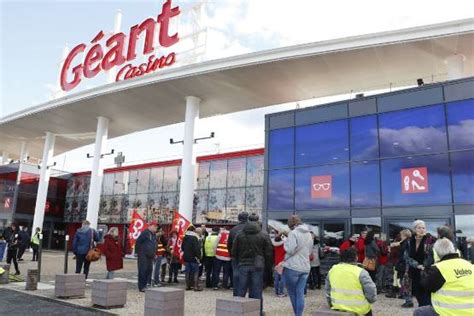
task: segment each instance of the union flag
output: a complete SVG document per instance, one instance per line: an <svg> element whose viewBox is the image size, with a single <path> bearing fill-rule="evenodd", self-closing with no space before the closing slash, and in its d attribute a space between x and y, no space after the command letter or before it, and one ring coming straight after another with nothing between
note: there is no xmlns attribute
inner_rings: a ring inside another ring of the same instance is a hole
<svg viewBox="0 0 474 316"><path fill-rule="evenodd" d="M181 247L184 236L188 228L191 224L192 223L179 213L180 212L175 211L173 216L172 227L177 233L177 240L173 248L173 255L176 257L180 258L181 263L183 260L183 252L181 251Z"/></svg>

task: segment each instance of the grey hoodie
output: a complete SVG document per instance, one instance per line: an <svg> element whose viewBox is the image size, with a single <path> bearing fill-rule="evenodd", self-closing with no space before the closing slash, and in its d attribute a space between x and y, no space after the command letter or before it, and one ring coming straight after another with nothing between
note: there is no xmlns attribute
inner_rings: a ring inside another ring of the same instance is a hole
<svg viewBox="0 0 474 316"><path fill-rule="evenodd" d="M284 248L286 253L284 262L283 266L296 271L305 273L309 273L311 268L310 263L310 255L312 251L313 245L313 239L311 235L309 230L306 225L299 225L290 232L284 244Z"/></svg>

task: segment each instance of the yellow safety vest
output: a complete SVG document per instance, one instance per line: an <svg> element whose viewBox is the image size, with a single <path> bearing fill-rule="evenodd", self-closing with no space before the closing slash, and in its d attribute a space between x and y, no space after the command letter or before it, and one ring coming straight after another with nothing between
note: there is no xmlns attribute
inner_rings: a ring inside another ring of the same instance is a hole
<svg viewBox="0 0 474 316"><path fill-rule="evenodd" d="M1 266L0 269L0 275L2 275L5 271Z"/></svg>
<svg viewBox="0 0 474 316"><path fill-rule="evenodd" d="M446 281L442 287L436 292L431 294L432 306L439 315L456 316L470 316L474 315L474 272L473 265L464 259L456 258L442 261L435 264Z"/></svg>
<svg viewBox="0 0 474 316"><path fill-rule="evenodd" d="M350 312L360 315L366 315L371 309L371 304L366 299L363 290L363 288L359 280L359 276L363 269L355 265L343 263L334 265L329 272L329 280L331 287L331 293L330 293L332 305L332 309Z"/></svg>
<svg viewBox="0 0 474 316"><path fill-rule="evenodd" d="M36 233L32 236L31 241L32 243L36 245L39 245L40 241L39 240L39 233Z"/></svg>
<svg viewBox="0 0 474 316"><path fill-rule="evenodd" d="M434 249L433 250L433 255L434 263L440 262L440 259L438 255ZM462 257L461 253L459 249L456 249L456 253L458 254L461 259Z"/></svg>
<svg viewBox="0 0 474 316"><path fill-rule="evenodd" d="M204 246L205 250L205 255L209 257L213 257L216 255L216 251L215 246L217 242L218 238L218 235L210 235L206 237L206 238Z"/></svg>

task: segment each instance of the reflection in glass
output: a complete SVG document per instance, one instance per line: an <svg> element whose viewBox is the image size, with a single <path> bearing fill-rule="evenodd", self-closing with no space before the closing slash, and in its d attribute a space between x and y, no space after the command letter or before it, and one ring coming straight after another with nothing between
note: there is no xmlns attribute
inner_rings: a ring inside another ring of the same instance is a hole
<svg viewBox="0 0 474 316"><path fill-rule="evenodd" d="M210 163L208 162L200 162L199 164L198 179L198 183L197 185L198 189L208 189L209 187L209 179L210 175L209 173Z"/></svg>
<svg viewBox="0 0 474 316"><path fill-rule="evenodd" d="M209 195L208 207L208 211L207 218L210 220L221 220L225 218L225 208L226 190L224 189L221 189L217 190L210 190Z"/></svg>
<svg viewBox="0 0 474 316"><path fill-rule="evenodd" d="M474 151L468 151L466 152L461 152L451 153L452 177L453 181L453 185L454 203L474 203Z"/></svg>
<svg viewBox="0 0 474 316"><path fill-rule="evenodd" d="M140 169L142 170L138 170L138 175L137 190L137 194L142 193L148 193L149 191L150 173L150 169Z"/></svg>
<svg viewBox="0 0 474 316"><path fill-rule="evenodd" d="M352 218L352 234L360 234L361 231L366 229L373 230L375 233L380 235L381 231L381 217L371 217L369 218ZM384 240L383 236L378 236Z"/></svg>
<svg viewBox="0 0 474 316"><path fill-rule="evenodd" d="M290 210L294 208L293 198L294 190L293 182L294 180L294 170L275 170L269 172L268 181L268 208L272 210Z"/></svg>
<svg viewBox="0 0 474 316"><path fill-rule="evenodd" d="M239 218L237 218L239 213L245 210L245 188L237 188L235 189L228 189L226 197L226 206L225 219L237 222Z"/></svg>
<svg viewBox="0 0 474 316"><path fill-rule="evenodd" d="M292 166L294 165L294 128L286 128L284 129L272 130L269 134L269 139L268 143L269 151L269 168L271 169Z"/></svg>
<svg viewBox="0 0 474 316"><path fill-rule="evenodd" d="M131 194L136 194L137 192L138 175L138 171L136 170L133 170L129 171L128 189L128 193Z"/></svg>
<svg viewBox="0 0 474 316"><path fill-rule="evenodd" d="M366 161L364 162L351 164L351 194L352 206L357 207L367 207L380 206L380 188L379 165L378 161Z"/></svg>
<svg viewBox="0 0 474 316"><path fill-rule="evenodd" d="M206 223L207 221L208 205L208 198L209 198L207 190L201 190L196 192L197 197L196 210L196 222L199 223Z"/></svg>
<svg viewBox="0 0 474 316"><path fill-rule="evenodd" d="M340 245L343 241L345 237L345 224L343 223L324 223L323 228L323 238L322 242L324 246L335 247L339 247Z"/></svg>
<svg viewBox="0 0 474 316"><path fill-rule="evenodd" d="M247 176L246 185L249 186L261 186L263 185L264 177L264 157L260 155L261 156L248 157L247 160Z"/></svg>
<svg viewBox="0 0 474 316"><path fill-rule="evenodd" d="M241 187L245 186L246 163L246 158L237 158L239 159L234 159L228 160L228 170L227 187Z"/></svg>
<svg viewBox="0 0 474 316"><path fill-rule="evenodd" d="M457 215L455 216L456 226L456 236L459 237L474 237L474 214L470 214L472 215Z"/></svg>
<svg viewBox="0 0 474 316"><path fill-rule="evenodd" d="M388 229L389 227L388 234L389 240L392 241L397 237L401 230L405 229L409 229L413 230L413 222L415 219L414 217L412 221L404 219L405 220L393 220L389 222ZM449 219L423 219L426 224L427 233L428 233L436 237L437 235L437 228L444 225L449 225Z"/></svg>
<svg viewBox="0 0 474 316"><path fill-rule="evenodd" d="M261 187L251 187L246 189L246 211L250 213L252 213L261 214L262 208L263 192L263 188Z"/></svg>
<svg viewBox="0 0 474 316"><path fill-rule="evenodd" d="M162 192L163 188L163 176L164 168L152 168L150 172L150 192Z"/></svg>
<svg viewBox="0 0 474 316"><path fill-rule="evenodd" d="M374 114L369 116L364 116L350 119L351 145L351 161L357 160L372 159L378 158L379 154L378 141L377 122L377 118Z"/></svg>
<svg viewBox="0 0 474 316"><path fill-rule="evenodd" d="M103 181L102 194L105 195L109 195L113 194L114 184L114 180L115 174L113 173L105 173L103 176Z"/></svg>
<svg viewBox="0 0 474 316"><path fill-rule="evenodd" d="M216 160L211 162L210 171L210 187L211 189L218 188L225 188L227 184L227 160Z"/></svg>
<svg viewBox="0 0 474 316"><path fill-rule="evenodd" d="M175 191L179 190L178 185L178 168L179 167L175 166L164 167L164 171L163 190L164 192Z"/></svg>
<svg viewBox="0 0 474 316"><path fill-rule="evenodd" d="M451 150L460 149L467 149L474 148L474 99L455 102L449 103L448 102L447 107L449 142L450 148Z"/></svg>
<svg viewBox="0 0 474 316"><path fill-rule="evenodd" d="M115 172L114 185L114 190L113 192L115 195L120 194L124 194L125 192L124 176L124 172L117 172L116 174Z"/></svg>

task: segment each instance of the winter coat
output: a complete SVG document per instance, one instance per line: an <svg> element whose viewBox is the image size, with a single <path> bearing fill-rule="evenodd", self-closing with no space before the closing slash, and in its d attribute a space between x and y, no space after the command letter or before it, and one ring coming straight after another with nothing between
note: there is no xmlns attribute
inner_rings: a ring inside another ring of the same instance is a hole
<svg viewBox="0 0 474 316"><path fill-rule="evenodd" d="M284 240L280 239L281 240L277 241L274 239L273 238L272 243L274 251L274 263L275 267L277 265L284 260L285 255L284 244Z"/></svg>
<svg viewBox="0 0 474 316"><path fill-rule="evenodd" d="M233 246L233 244L237 236L243 229L247 223L247 221L243 222L241 222L230 230L227 244L227 248L230 252L232 250Z"/></svg>
<svg viewBox="0 0 474 316"><path fill-rule="evenodd" d="M364 260L365 256L365 238L360 237L355 244L355 247L357 251L357 257L358 257L357 261L361 264Z"/></svg>
<svg viewBox="0 0 474 316"><path fill-rule="evenodd" d="M314 244L312 250L310 258L310 266L313 267L319 267L320 265L321 254L321 249L319 244Z"/></svg>
<svg viewBox="0 0 474 316"><path fill-rule="evenodd" d="M156 241L156 235L148 229L145 229L140 235L136 241L135 250L137 254L139 259L147 259L151 260L155 257Z"/></svg>
<svg viewBox="0 0 474 316"><path fill-rule="evenodd" d="M183 253L183 259L185 262L196 263L200 262L202 255L202 245L197 234L192 231L187 231L184 237L182 242L181 249Z"/></svg>
<svg viewBox="0 0 474 316"><path fill-rule="evenodd" d="M122 246L119 240L113 236L108 234L104 238L103 253L106 258L106 265L107 271L114 271L122 269L123 267Z"/></svg>
<svg viewBox="0 0 474 316"><path fill-rule="evenodd" d="M27 231L22 230L17 234L19 235L20 245L21 246L27 248L30 246L30 237Z"/></svg>
<svg viewBox="0 0 474 316"><path fill-rule="evenodd" d="M263 263L265 267L260 267L263 269L273 264L273 249L270 238L267 234L263 232L258 224L253 222L247 223L234 241L231 253L233 258L235 258L240 266L255 266L258 261L258 264ZM261 258L263 262L260 261Z"/></svg>
<svg viewBox="0 0 474 316"><path fill-rule="evenodd" d="M99 235L97 231L92 228L88 227L82 227L76 231L76 234L74 235L72 248L75 255L86 255L93 246L92 237L94 242L99 242Z"/></svg>
<svg viewBox="0 0 474 316"><path fill-rule="evenodd" d="M378 246L377 245L375 240L373 240L370 244L366 245L365 246L365 257L372 259L377 259L380 253L380 250Z"/></svg>
<svg viewBox="0 0 474 316"><path fill-rule="evenodd" d="M17 249L19 245L19 239L18 230L13 230L13 229L9 227L4 232L4 237L8 244L8 249L11 250Z"/></svg>
<svg viewBox="0 0 474 316"><path fill-rule="evenodd" d="M429 267L434 263L433 254L433 246L436 240L435 238L428 234L421 239L418 249L416 249L416 238L413 236L407 244L407 248L404 254L404 261L408 264L409 268L409 275L412 280L412 291L414 296L420 295L426 292L424 288L420 285L421 279L421 271L417 267L418 265L422 265L425 267Z"/></svg>
<svg viewBox="0 0 474 316"><path fill-rule="evenodd" d="M312 252L313 248L313 239L310 233L310 231L306 225L299 225L289 233L288 237L285 242L284 246L286 253L285 257L285 261L283 265L286 268L300 272L308 273L311 269L310 262L310 256Z"/></svg>

